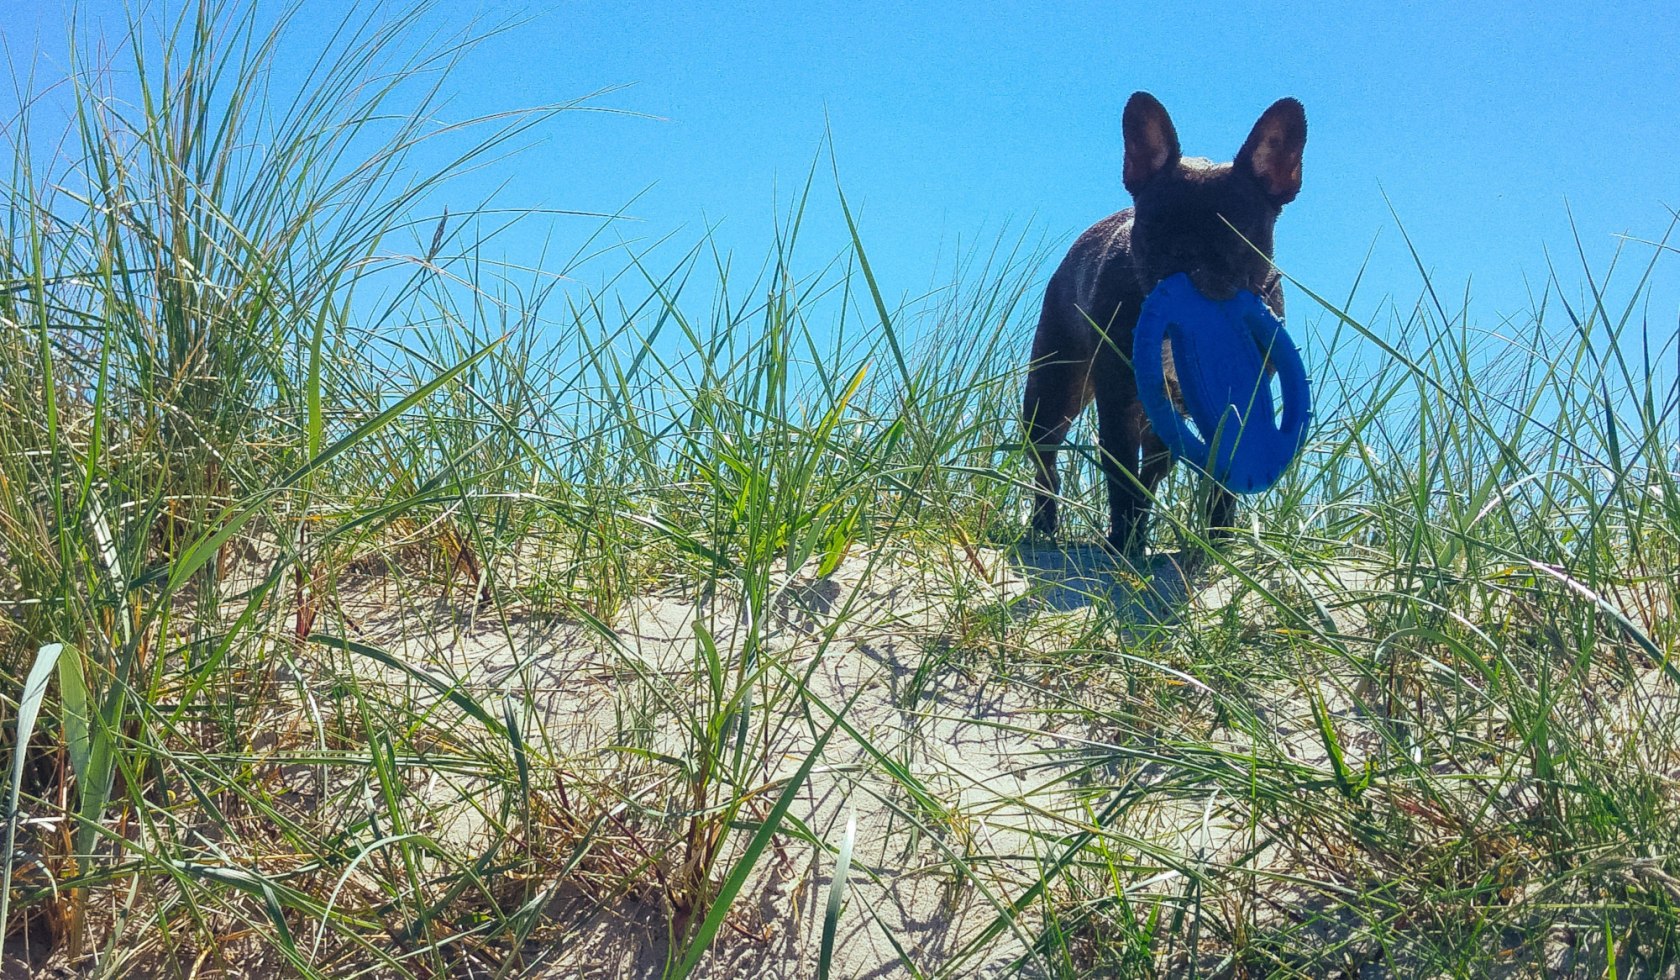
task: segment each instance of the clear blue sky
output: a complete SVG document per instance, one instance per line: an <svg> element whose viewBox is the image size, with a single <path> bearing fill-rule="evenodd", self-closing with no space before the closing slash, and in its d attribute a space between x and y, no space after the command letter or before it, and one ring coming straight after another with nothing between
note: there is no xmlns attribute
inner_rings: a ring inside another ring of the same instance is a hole
<svg viewBox="0 0 1680 980"><path fill-rule="evenodd" d="M776 188L785 200L804 176L828 125L848 197L862 210L865 244L889 294L924 290L954 247L1029 227L1058 251L1089 223L1130 203L1120 183L1120 108L1134 89L1152 90L1174 115L1186 152L1229 160L1263 107L1284 94L1302 99L1310 121L1303 192L1279 223L1278 260L1289 273L1329 296L1344 297L1372 239L1381 237L1355 312L1369 311L1384 294L1410 303L1420 288L1383 197L1385 192L1445 292L1459 297L1468 279L1484 324L1527 307L1528 284L1544 280L1546 246L1573 284L1579 279L1565 202L1594 262L1602 266L1620 235L1658 236L1680 198L1680 5L1658 3L1036 4L889 4L875 3L683 4L582 0L570 3L445 3L430 18L442 27L474 10L482 24L521 23L487 42L456 76L451 112L459 117L564 99L623 84L600 103L660 118L573 113L550 123L539 146L458 188L466 204L503 180L499 203L612 212L643 190L622 235L693 243L709 223L748 266L767 253ZM0 16L15 57L39 30L46 58L62 48L63 0L24 13L14 1ZM813 261L841 248L843 233L826 172L806 253ZM1669 272L1651 311L1653 327L1673 335L1680 292ZM535 226L503 244L516 257L533 256L545 229ZM121 5L99 1L89 10L116 29ZM554 228L559 246L587 226L564 218ZM290 55L301 58L315 39L301 31ZM329 15L338 5L319 0L310 9Z"/></svg>

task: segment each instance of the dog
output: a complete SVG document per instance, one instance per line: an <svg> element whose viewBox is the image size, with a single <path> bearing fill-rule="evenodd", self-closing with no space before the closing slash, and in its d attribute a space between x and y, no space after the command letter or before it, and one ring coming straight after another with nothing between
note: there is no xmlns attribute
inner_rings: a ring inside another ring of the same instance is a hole
<svg viewBox="0 0 1680 980"><path fill-rule="evenodd" d="M1182 156L1178 135L1164 106L1146 91L1129 98L1123 113L1123 183L1134 205L1102 220L1080 235L1049 280L1033 342L1023 405L1028 451L1036 472L1032 524L1036 533L1054 538L1058 523L1057 452L1077 415L1094 400L1097 408L1099 450L1110 510L1109 548L1126 555L1141 555L1146 543L1148 510L1156 488L1174 461L1145 416L1130 359L1134 332L1143 300L1164 279L1183 272L1208 299L1225 300L1246 289L1261 297L1281 319L1285 310L1279 278L1272 264L1274 225L1281 211L1300 191L1306 120L1302 103L1285 97L1264 111L1231 164ZM1204 512L1211 537L1227 535L1236 502L1229 490L1214 486ZM1170 394L1177 388L1168 349L1163 355Z"/></svg>

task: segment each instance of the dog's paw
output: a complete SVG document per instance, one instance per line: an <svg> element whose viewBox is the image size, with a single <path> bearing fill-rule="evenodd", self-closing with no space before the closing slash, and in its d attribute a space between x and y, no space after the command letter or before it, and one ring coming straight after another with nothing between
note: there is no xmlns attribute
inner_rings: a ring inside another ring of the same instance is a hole
<svg viewBox="0 0 1680 980"><path fill-rule="evenodd" d="M1104 549L1115 556L1129 561L1143 557L1146 551L1146 536L1140 529L1123 530L1112 531L1104 540Z"/></svg>

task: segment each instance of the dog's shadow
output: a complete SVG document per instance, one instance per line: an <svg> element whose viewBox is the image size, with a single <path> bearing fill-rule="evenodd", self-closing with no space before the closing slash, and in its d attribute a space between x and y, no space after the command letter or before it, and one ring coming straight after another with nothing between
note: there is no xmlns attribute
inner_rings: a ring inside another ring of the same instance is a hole
<svg viewBox="0 0 1680 980"><path fill-rule="evenodd" d="M1095 606L1111 607L1121 621L1141 625L1177 622L1188 605L1200 577L1198 564L1184 551L1154 553L1147 556L1121 557L1095 543L1051 543L1025 542L1011 553L1011 564L1029 585L1021 611L1072 611Z"/></svg>

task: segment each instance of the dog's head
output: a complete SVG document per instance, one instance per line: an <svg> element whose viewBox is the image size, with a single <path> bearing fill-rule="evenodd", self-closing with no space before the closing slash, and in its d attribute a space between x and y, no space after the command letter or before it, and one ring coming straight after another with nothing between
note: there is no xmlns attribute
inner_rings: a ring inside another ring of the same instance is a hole
<svg viewBox="0 0 1680 980"><path fill-rule="evenodd" d="M1263 113L1231 164L1182 157L1178 136L1165 108L1150 93L1136 92L1124 110L1124 183L1135 202L1131 247L1141 289L1146 293L1168 276L1186 272L1198 290L1210 299L1223 300L1244 289L1263 296L1270 274L1274 224L1283 206L1300 191L1306 124L1303 107L1296 99L1280 99Z"/></svg>

